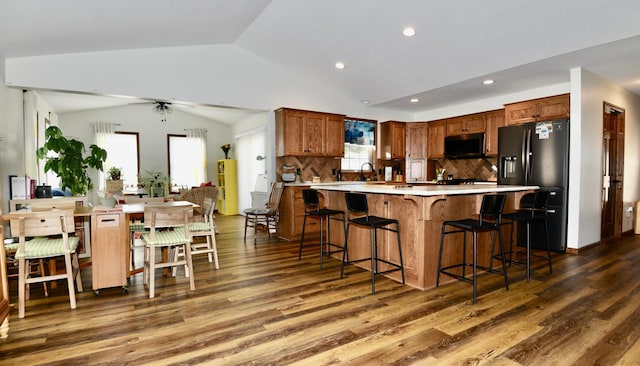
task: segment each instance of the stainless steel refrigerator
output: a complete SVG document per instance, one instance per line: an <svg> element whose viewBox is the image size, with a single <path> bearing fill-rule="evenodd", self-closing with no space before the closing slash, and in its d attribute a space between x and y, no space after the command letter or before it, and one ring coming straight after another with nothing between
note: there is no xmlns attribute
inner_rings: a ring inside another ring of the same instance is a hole
<svg viewBox="0 0 640 366"><path fill-rule="evenodd" d="M549 240L551 249L555 251L566 251L569 160L569 120L556 120L555 121L533 122L526 124L502 127L498 129L498 184L519 185L536 185L550 192L548 219ZM531 246L535 248L544 249L544 234L543 227L533 227L532 231ZM524 245L525 241L524 232L524 227L519 227L518 232L518 245Z"/></svg>

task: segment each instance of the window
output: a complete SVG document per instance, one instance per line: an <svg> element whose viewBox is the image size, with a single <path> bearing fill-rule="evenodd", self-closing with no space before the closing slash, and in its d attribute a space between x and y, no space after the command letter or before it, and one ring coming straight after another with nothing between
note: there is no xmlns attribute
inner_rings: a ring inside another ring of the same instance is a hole
<svg viewBox="0 0 640 366"><path fill-rule="evenodd" d="M104 165L104 173L111 167L121 167L123 184L124 188L134 189L138 185L139 165L139 134L136 132L117 132L111 134L100 143L101 147L107 151L107 159ZM100 178L100 190L104 190L105 180Z"/></svg>
<svg viewBox="0 0 640 366"><path fill-rule="evenodd" d="M195 142L194 138L190 138L185 135L173 135L169 134L168 139L169 175L173 188L189 188L197 186L206 181L206 152L201 145Z"/></svg>
<svg viewBox="0 0 640 366"><path fill-rule="evenodd" d="M375 143L375 134L377 121L351 118L345 118L345 142L344 157L341 162L341 169L346 170L359 171L364 163L374 164L376 152Z"/></svg>

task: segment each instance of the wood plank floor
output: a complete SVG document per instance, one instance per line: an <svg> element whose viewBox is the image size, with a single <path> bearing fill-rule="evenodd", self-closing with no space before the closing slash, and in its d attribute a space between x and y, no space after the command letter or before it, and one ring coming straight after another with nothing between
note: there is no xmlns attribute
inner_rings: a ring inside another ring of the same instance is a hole
<svg viewBox="0 0 640 366"><path fill-rule="evenodd" d="M102 290L97 298L91 290L90 268L83 272L84 292L78 295L78 309L70 310L64 282L45 299L40 286L34 284L24 319L17 319L17 309L12 309L9 338L0 342L0 365L91 365L95 364L212 365L330 365L341 364L364 365L480 365L640 365L640 237L630 236L583 251L578 255L554 254L554 274L549 275L543 262L535 262L531 283L526 283L521 265L509 268L511 284L509 292L504 290L501 277L492 274L480 276L478 304L471 304L471 285L457 281L423 292L381 277L377 282L377 294L370 296L370 273L353 266L347 267L345 279L339 279L340 261L325 257L324 268L320 271L318 250L307 248L301 261L297 259L297 243L274 240L260 234L255 247L252 235L245 246L242 239L243 217L217 217L220 269L216 270L203 256L195 259L196 290L191 292L181 270L176 278L161 277L156 286L156 298L149 300L140 274L133 277L127 295L119 288ZM11 296L15 300L15 282L11 281Z"/></svg>

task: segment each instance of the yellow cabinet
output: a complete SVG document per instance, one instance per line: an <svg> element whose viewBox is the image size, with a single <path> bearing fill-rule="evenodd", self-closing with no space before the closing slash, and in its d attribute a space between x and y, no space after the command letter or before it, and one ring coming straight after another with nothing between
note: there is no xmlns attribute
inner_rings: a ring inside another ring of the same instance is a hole
<svg viewBox="0 0 640 366"><path fill-rule="evenodd" d="M217 209L220 214L229 215L234 215L238 214L238 204L237 181L237 161L233 159L217 160L217 186L219 190L218 195L218 200Z"/></svg>

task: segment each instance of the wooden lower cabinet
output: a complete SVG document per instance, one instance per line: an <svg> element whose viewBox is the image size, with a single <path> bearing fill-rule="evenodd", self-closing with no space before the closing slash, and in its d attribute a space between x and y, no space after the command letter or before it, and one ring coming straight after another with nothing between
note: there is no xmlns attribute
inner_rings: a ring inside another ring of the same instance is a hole
<svg viewBox="0 0 640 366"><path fill-rule="evenodd" d="M420 196L397 194L377 194L367 193L369 212L372 215L395 218L400 221L400 234L405 273L406 284L422 290L435 287L437 273L441 226L443 221L473 217L477 217L483 194ZM369 229L352 225L348 237L349 258L352 260L370 257L370 238ZM399 259L395 233L378 231L378 256L396 263ZM462 257L462 234L446 235L443 266L461 262ZM489 267L492 233L480 233L478 239L478 264ZM325 196L326 204L328 208L345 210L344 192L338 191L320 190ZM512 212L516 208L515 204L526 191L506 193L505 212ZM385 275L401 283L401 273L392 271ZM336 225L331 227L332 235L340 235L341 228ZM370 262L364 261L354 265L370 269ZM441 283L456 281L444 275L441 279ZM467 235L467 247L471 247L471 235ZM504 238L508 237L508 226L503 230ZM471 250L467 249L467 261L471 260ZM494 260L494 268L501 265ZM337 253L334 257L341 259L341 254ZM348 269L348 273L354 270Z"/></svg>
<svg viewBox="0 0 640 366"><path fill-rule="evenodd" d="M126 222L126 217L124 213L95 213L91 215L92 239L92 289L97 292L99 289L120 286L126 289L126 274L128 263L129 250L128 245L128 232Z"/></svg>
<svg viewBox="0 0 640 366"><path fill-rule="evenodd" d="M286 186L281 197L280 208L280 218L278 224L278 235L287 240L299 240L302 232L302 227L304 219L305 210L302 195L302 191L310 186ZM305 238L318 237L320 230L320 220L310 219L306 221ZM321 205L324 200L320 197Z"/></svg>

